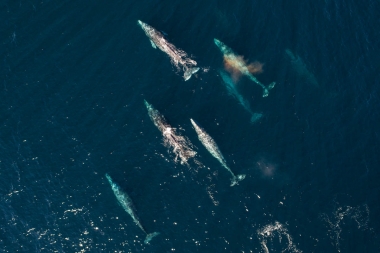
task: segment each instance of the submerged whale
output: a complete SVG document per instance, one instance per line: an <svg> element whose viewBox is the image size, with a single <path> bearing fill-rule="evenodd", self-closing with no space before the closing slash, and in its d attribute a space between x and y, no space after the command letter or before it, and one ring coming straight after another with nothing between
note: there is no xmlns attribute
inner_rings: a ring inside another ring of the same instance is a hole
<svg viewBox="0 0 380 253"><path fill-rule="evenodd" d="M239 102L243 107L244 109L250 113L251 117L250 122L253 123L255 122L262 117L262 114L260 113L256 113L252 112L252 111L249 104L247 100L246 101L238 91L233 81L229 75L223 71L221 71L219 72L222 78L224 84L227 89L229 94L239 101Z"/></svg>
<svg viewBox="0 0 380 253"><path fill-rule="evenodd" d="M251 80L263 88L263 97L267 97L269 94L269 90L273 88L275 84L277 83L273 82L266 87L266 86L256 79L249 70L247 65L245 61L240 57L233 52L233 50L217 39L214 38L214 42L221 51L222 52L224 57L228 62L232 63L234 68L241 72L242 74L246 76Z"/></svg>
<svg viewBox="0 0 380 253"><path fill-rule="evenodd" d="M108 174L105 175L108 181L111 186L115 196L120 204L124 209L132 218L135 223L146 235L146 237L144 241L145 244L149 244L152 238L160 234L158 232L150 233L148 234L141 224L134 210L134 207L132 201L128 195L120 188L120 186L116 184Z"/></svg>
<svg viewBox="0 0 380 253"><path fill-rule="evenodd" d="M154 124L159 129L163 136L164 144L167 148L172 148L173 152L176 156L175 161L179 158L182 164L187 164L188 160L196 155L196 151L192 150L193 145L187 138L177 133L176 129L171 127L166 121L164 117L150 104L145 100L144 101L145 105L148 111L149 116Z"/></svg>
<svg viewBox="0 0 380 253"><path fill-rule="evenodd" d="M223 167L224 167L231 173L232 177L231 182L231 186L237 185L239 181L243 180L243 179L247 176L243 174L239 175L235 175L231 170L227 164L223 156L216 143L211 137L211 136L206 133L205 130L200 127L195 123L193 119L190 119L191 122L197 134L199 139L201 142L210 153L213 156L220 162Z"/></svg>
<svg viewBox="0 0 380 253"><path fill-rule="evenodd" d="M169 56L173 65L179 70L182 69L184 72L184 76L185 82L195 73L201 68L197 67L196 68L197 62L188 57L187 53L182 50L177 48L172 44L171 44L165 39L163 34L147 24L142 22L143 21L138 20L138 23L145 33L150 40L151 44L153 48L158 48Z"/></svg>
<svg viewBox="0 0 380 253"><path fill-rule="evenodd" d="M306 83L310 84L316 88L320 88L320 87L316 78L313 73L309 71L306 65L303 61L299 56L294 54L288 49L286 49L285 52L290 61L292 67L298 76L303 79Z"/></svg>

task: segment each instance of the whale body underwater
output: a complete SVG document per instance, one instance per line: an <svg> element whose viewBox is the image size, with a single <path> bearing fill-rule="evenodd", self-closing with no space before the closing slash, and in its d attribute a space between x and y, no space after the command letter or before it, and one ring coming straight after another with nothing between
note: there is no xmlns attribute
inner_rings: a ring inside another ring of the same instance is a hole
<svg viewBox="0 0 380 253"><path fill-rule="evenodd" d="M110 185L115 196L119 203L123 208L132 218L135 223L146 235L146 237L144 241L145 244L149 244L149 243L155 236L159 235L159 232L147 233L143 226L142 226L136 213L135 214L133 203L131 199L126 192L123 191L118 184L117 185L107 173L106 175L105 175Z"/></svg>

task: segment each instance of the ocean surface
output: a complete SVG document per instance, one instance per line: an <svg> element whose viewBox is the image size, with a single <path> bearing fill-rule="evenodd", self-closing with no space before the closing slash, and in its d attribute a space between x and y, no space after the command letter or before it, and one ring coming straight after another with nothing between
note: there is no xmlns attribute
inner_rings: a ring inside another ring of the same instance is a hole
<svg viewBox="0 0 380 253"><path fill-rule="evenodd" d="M151 0L131 1L67 1L3 0L0 4L0 104L0 252L291 252L380 252L380 18L380 2L376 0L272 1L188 1ZM253 123L250 113L228 89L220 73L229 74L221 52L214 43L214 37L226 44L247 63L260 62L263 72L254 76L264 84L276 82L268 97L262 97L263 89L245 76L234 77L234 88L254 113L263 114ZM186 52L202 68L185 82L182 71L173 66L168 55L153 46L136 20L143 21L162 33L167 41ZM180 136L186 137L197 155L187 164L181 164L172 148L164 144L163 136L149 117L144 99L160 112ZM233 173L247 175L237 186L230 187L231 174L202 145L189 119L194 119L215 141ZM160 232L149 244L144 244L145 234L118 202L106 177L107 172L133 202L137 216L147 233Z"/></svg>

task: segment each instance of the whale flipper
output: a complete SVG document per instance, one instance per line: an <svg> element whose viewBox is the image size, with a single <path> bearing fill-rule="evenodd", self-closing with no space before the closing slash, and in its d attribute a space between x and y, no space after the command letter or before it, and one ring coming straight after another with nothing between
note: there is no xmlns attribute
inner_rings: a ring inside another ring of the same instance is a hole
<svg viewBox="0 0 380 253"><path fill-rule="evenodd" d="M154 233L147 234L146 239L144 241L145 244L149 244L149 243L152 239L153 238L161 233L157 232L152 232Z"/></svg>
<svg viewBox="0 0 380 253"><path fill-rule="evenodd" d="M263 86L263 93L262 97L267 97L269 94L269 90L270 90L275 87L276 82L271 82L273 83L270 83L267 87Z"/></svg>
<svg viewBox="0 0 380 253"><path fill-rule="evenodd" d="M242 174L238 175L231 179L231 185L230 185L231 187L239 184L238 183L238 182L243 180L243 178L244 180L246 176L245 174Z"/></svg>
<svg viewBox="0 0 380 253"><path fill-rule="evenodd" d="M157 48L155 43L151 40L150 40L152 47L156 49Z"/></svg>
<svg viewBox="0 0 380 253"><path fill-rule="evenodd" d="M191 68L186 69L185 73L184 71L184 77L185 81L186 81L191 78L191 75L197 72L197 70L198 72L200 68L198 67L195 67Z"/></svg>

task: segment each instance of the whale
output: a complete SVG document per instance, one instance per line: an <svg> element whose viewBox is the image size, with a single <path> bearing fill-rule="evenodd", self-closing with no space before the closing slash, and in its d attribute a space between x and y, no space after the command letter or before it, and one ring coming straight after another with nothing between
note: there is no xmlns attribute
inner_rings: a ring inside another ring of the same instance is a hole
<svg viewBox="0 0 380 253"><path fill-rule="evenodd" d="M218 48L219 48L223 55L225 59L226 59L230 62L233 62L234 67L244 75L248 77L249 79L257 84L262 87L263 91L263 97L267 97L269 94L269 89L270 91L274 87L276 83L274 82L270 83L267 87L259 81L256 77L251 74L246 63L245 62L242 58L235 54L234 51L222 42L215 38L214 37L214 42Z"/></svg>
<svg viewBox="0 0 380 253"><path fill-rule="evenodd" d="M212 138L206 131L197 125L193 119L190 119L191 122L197 134L200 141L203 145L209 152L212 156L216 158L225 169L232 175L231 182L231 186L237 185L239 181L243 180L243 179L247 176L243 174L239 175L235 175L231 170L227 164L224 157L215 141Z"/></svg>
<svg viewBox="0 0 380 253"><path fill-rule="evenodd" d="M150 241L156 236L160 234L159 232L147 233L143 226L141 224L138 217L135 212L133 203L131 199L126 192L123 191L118 184L116 184L108 174L105 174L106 177L108 181L112 188L112 190L117 199L119 203L123 208L132 218L134 222L146 235L146 237L144 241L145 244L149 244Z"/></svg>
<svg viewBox="0 0 380 253"><path fill-rule="evenodd" d="M171 60L171 63L175 66L178 71L183 70L184 74L183 75L184 80L186 81L190 79L192 75L199 71L200 67L197 67L197 62L189 57L186 52L176 47L172 44L168 42L163 34L155 29L151 26L139 20L137 22L144 32L149 39L151 44L153 48L157 48L167 54Z"/></svg>
<svg viewBox="0 0 380 253"><path fill-rule="evenodd" d="M246 111L250 113L251 117L250 120L251 124L255 122L262 117L262 113L255 113L251 110L249 102L245 99L243 97L238 91L235 84L229 75L224 71L220 70L219 73L223 81L223 83L227 90L230 95L236 99L239 103Z"/></svg>
<svg viewBox="0 0 380 253"><path fill-rule="evenodd" d="M163 115L157 110L149 103L145 99L144 101L145 105L148 111L148 115L154 124L160 131L163 137L164 145L165 146L172 150L175 155L175 161L180 160L181 164L188 164L188 160L196 155L197 152L192 149L193 145L188 138L184 137L177 133L176 129L170 126L167 122Z"/></svg>
<svg viewBox="0 0 380 253"><path fill-rule="evenodd" d="M320 87L316 78L313 73L309 71L306 65L303 61L300 56L294 54L288 49L286 49L285 52L287 56L290 61L292 67L297 75L301 78L307 83L315 87L316 88L320 88Z"/></svg>

